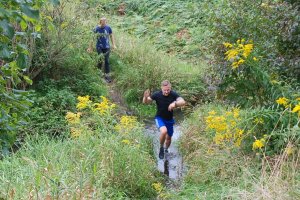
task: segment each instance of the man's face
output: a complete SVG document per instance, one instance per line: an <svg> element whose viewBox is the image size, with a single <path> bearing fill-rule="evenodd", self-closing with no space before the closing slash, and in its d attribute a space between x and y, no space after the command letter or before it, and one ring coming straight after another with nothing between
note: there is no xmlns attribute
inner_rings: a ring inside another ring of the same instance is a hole
<svg viewBox="0 0 300 200"><path fill-rule="evenodd" d="M161 87L163 95L166 96L168 96L169 95L171 90L171 86L169 85L165 86L163 86Z"/></svg>
<svg viewBox="0 0 300 200"><path fill-rule="evenodd" d="M100 26L103 27L106 25L106 19L100 19Z"/></svg>

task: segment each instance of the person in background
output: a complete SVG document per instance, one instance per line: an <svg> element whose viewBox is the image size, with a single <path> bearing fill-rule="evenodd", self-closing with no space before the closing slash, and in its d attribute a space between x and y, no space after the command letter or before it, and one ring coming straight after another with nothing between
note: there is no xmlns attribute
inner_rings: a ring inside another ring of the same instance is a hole
<svg viewBox="0 0 300 200"><path fill-rule="evenodd" d="M105 74L104 79L105 77L106 82L110 83L111 81L110 73L109 58L111 47L116 50L115 42L113 34L111 27L107 24L107 20L105 17L101 17L103 18L100 18L99 25L98 25L94 28L93 32L96 33L97 38L96 47L97 52L99 55L103 55L104 59L104 70ZM93 51L92 45L93 41L92 41L89 46L88 50L87 50L89 53ZM98 63L98 67L101 68L103 60L102 58ZM109 40L111 40L112 47L110 44Z"/></svg>
<svg viewBox="0 0 300 200"><path fill-rule="evenodd" d="M157 106L157 110L155 120L157 126L160 131L160 143L159 158L162 159L164 158L164 154L168 152L168 149L171 143L172 137L174 130L173 126L175 122L173 116L173 109L184 106L186 103L184 99L178 95L175 91L171 90L171 84L168 80L164 80L161 84L161 90L157 91L150 95L150 90L148 89L144 92L143 103L149 103L155 101Z"/></svg>

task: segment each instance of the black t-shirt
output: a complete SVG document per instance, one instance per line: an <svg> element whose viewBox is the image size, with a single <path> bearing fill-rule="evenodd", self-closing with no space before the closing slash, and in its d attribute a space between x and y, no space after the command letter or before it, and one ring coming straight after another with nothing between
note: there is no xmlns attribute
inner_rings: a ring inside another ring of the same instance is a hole
<svg viewBox="0 0 300 200"><path fill-rule="evenodd" d="M171 120L173 117L173 111L168 111L168 106L176 100L179 96L177 93L171 90L171 91L168 96L164 96L162 92L163 91L159 91L155 92L151 95L151 99L156 101L157 109L156 117L157 116L159 116L167 120Z"/></svg>

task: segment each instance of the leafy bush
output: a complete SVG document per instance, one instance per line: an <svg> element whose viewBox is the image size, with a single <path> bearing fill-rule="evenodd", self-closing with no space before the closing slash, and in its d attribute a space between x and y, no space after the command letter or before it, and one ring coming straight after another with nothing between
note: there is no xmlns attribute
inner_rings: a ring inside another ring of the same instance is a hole
<svg viewBox="0 0 300 200"><path fill-rule="evenodd" d="M46 92L38 94L38 93L34 94L32 98L34 103L29 114L29 118L30 120L28 124L22 128L23 134L46 134L50 136L65 135L68 130L64 119L65 113L69 110L75 109L76 101L76 95L68 89L61 89L59 90L49 86L45 88Z"/></svg>
<svg viewBox="0 0 300 200"><path fill-rule="evenodd" d="M1 112L0 117L1 134L0 139L0 154L2 154L2 148L7 153L7 149L12 145L16 138L17 130L26 120L26 113L31 103L27 96L29 92L25 92L26 86L33 83L29 75L30 66L36 39L40 37L39 30L39 8L43 5L44 1L26 2L28 1L22 2L13 0L11 1L0 1L0 7L1 13L0 32L1 36L0 47L0 105Z"/></svg>

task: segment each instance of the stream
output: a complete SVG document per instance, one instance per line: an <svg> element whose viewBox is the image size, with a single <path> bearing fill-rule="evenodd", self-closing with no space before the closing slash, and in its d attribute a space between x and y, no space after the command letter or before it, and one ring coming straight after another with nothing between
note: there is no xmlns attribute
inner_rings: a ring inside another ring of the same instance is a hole
<svg viewBox="0 0 300 200"><path fill-rule="evenodd" d="M153 149L154 153L157 163L157 167L160 172L165 176L166 180L166 184L169 189L176 189L180 187L183 177L186 171L186 167L183 162L183 159L178 148L178 141L182 133L180 123L182 121L183 115L177 113L179 112L174 112L175 120L176 122L174 126L174 132L172 138L172 142L168 150L168 153L166 153L164 159L159 159L158 154L160 146L159 138L160 134L158 129L155 124L154 119L148 119L144 121L145 125L145 133L152 138L153 142Z"/></svg>

